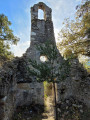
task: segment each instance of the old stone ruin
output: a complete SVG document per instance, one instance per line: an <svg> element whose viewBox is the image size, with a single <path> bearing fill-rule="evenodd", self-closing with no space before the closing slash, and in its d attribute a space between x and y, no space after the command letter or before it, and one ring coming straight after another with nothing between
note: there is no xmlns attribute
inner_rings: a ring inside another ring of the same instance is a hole
<svg viewBox="0 0 90 120"><path fill-rule="evenodd" d="M40 56L41 56L39 51L37 51L35 46L40 44L43 45L47 39L52 39L52 42L56 45L55 41L53 24L52 19L52 10L48 6L41 2L38 2L40 3L34 5L31 9L31 43L25 54L21 57L16 57L13 61L9 61L4 64L2 68L0 68L0 120L11 120L17 106L29 105L34 102L34 104L37 104L44 105L44 88L43 83L38 83L34 77L32 77L28 74L27 67L31 64L28 62L29 58L36 60L40 63ZM64 119L64 117L68 115L70 111L71 110L75 112L76 111L72 110L78 108L79 112L80 110L83 115L86 108L90 109L90 74L85 70L84 69L77 59L73 59L71 63L70 74L66 79L66 80L61 82L57 84L57 101L58 113L60 117ZM38 19L38 9L42 9L44 13L44 19ZM59 52L59 59L62 63L63 59ZM79 120L77 119L73 119L72 117L72 120ZM83 119L83 120L87 120L85 119L87 118Z"/></svg>

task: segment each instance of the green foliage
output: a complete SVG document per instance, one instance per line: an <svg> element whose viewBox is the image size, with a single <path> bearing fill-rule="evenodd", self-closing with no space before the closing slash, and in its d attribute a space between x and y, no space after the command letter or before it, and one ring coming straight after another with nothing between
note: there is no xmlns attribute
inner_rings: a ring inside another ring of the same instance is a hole
<svg viewBox="0 0 90 120"><path fill-rule="evenodd" d="M0 14L0 40L5 40L10 41L14 44L17 44L18 40L18 38L17 37L13 35L13 31L10 29L11 23L8 19L7 16L3 15L5 14Z"/></svg>
<svg viewBox="0 0 90 120"><path fill-rule="evenodd" d="M16 43L20 40L15 36L14 36L13 32L10 27L11 26L11 22L8 20L7 16L3 15L5 14L0 14L0 60L5 60L13 58L15 56L9 51L10 47L10 44L18 44Z"/></svg>
<svg viewBox="0 0 90 120"><path fill-rule="evenodd" d="M71 20L71 22L69 19L65 19L64 26L61 30L59 34L59 39L63 39L62 40L58 45L58 47L63 55L67 58L67 56L69 56L74 55L75 57L79 55L77 54L82 54L90 56L90 49L89 51L90 43L90 39L89 41L90 35L90 15L89 11L90 7L90 1L86 0L84 1L86 2L84 2L80 5L79 5L75 8L77 9L76 16L75 20Z"/></svg>
<svg viewBox="0 0 90 120"><path fill-rule="evenodd" d="M45 82L43 81L52 82L58 82L63 79L63 80L69 75L70 67L70 61L68 60L63 60L62 64L61 62L60 64L59 56L58 56L59 54L57 49L55 43L54 43L50 40L48 40L43 46L39 45L41 46L37 46L37 50L39 50L41 55L43 55L47 57L47 60L45 62L41 62L39 63L35 60L30 59L29 61L31 65L28 69L29 74L32 76L36 77L37 81L40 82Z"/></svg>
<svg viewBox="0 0 90 120"><path fill-rule="evenodd" d="M47 43L46 41L43 47L42 45L36 46L37 50L39 50L41 55L47 56L47 57L49 61L56 60L58 56L57 52L58 54L56 46L54 45L55 43L51 40L47 40Z"/></svg>

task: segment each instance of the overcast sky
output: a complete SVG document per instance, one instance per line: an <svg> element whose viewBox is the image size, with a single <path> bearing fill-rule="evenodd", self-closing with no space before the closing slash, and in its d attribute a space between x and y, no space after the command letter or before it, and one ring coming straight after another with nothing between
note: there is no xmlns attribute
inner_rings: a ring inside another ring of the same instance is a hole
<svg viewBox="0 0 90 120"><path fill-rule="evenodd" d="M52 16L54 27L55 36L57 36L57 34L60 30L62 27L62 22L63 22L65 18L69 18L74 19L75 11L76 4L77 5L81 3L81 0L0 0L0 15L1 13L5 14L12 23L11 29L12 28L13 30L15 35L19 37L20 39L20 40L17 46L13 45L11 50L12 50L16 57L17 56L21 56L26 50L29 47L30 43L30 36L31 20L30 11L30 7L39 2L43 2L47 5L52 9Z"/></svg>

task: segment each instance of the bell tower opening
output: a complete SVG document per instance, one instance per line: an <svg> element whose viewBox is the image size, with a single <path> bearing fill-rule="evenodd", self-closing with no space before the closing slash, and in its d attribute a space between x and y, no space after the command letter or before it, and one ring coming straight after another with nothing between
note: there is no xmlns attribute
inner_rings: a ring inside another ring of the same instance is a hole
<svg viewBox="0 0 90 120"><path fill-rule="evenodd" d="M38 9L38 19L43 19L44 21L44 11L42 9Z"/></svg>

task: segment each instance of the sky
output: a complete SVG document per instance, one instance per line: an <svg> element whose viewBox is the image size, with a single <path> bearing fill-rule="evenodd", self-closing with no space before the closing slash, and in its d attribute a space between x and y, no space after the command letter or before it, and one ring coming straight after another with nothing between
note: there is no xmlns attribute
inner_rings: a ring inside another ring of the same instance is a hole
<svg viewBox="0 0 90 120"><path fill-rule="evenodd" d="M15 56L22 56L23 52L24 54L26 50L30 45L30 40L31 24L30 7L34 6L33 5L38 3L39 2L43 2L52 9L52 18L54 26L55 37L57 38L57 35L61 28L62 28L62 24L65 18L67 18L74 19L75 15L75 11L76 11L75 7L82 2L80 1L82 0L0 0L0 14L2 14L2 13L6 15L11 22L12 24L10 28L13 30L14 35L15 35L20 38L20 40L17 45L16 47L16 45L12 45L11 47L11 51L13 52Z"/></svg>

